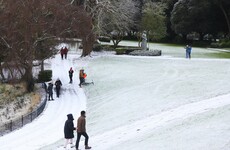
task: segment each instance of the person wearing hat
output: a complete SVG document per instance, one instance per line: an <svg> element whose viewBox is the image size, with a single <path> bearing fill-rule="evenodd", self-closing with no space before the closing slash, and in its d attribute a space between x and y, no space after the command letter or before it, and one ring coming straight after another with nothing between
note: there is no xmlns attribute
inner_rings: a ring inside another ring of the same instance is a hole
<svg viewBox="0 0 230 150"><path fill-rule="evenodd" d="M75 146L72 145L73 144L73 140L74 136L73 131L77 129L74 127L73 119L74 120L73 116L72 114L68 114L67 117L67 119L64 126L64 136L66 140L64 147L65 149L68 144L72 144L71 145L71 148Z"/></svg>

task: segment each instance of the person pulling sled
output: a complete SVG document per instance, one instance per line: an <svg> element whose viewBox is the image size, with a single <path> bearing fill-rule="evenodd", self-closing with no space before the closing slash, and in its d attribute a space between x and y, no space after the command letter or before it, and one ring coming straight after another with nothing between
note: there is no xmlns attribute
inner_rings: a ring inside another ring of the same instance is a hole
<svg viewBox="0 0 230 150"><path fill-rule="evenodd" d="M84 71L84 69L81 69L79 73L79 77L80 81L79 85L80 89L82 85L93 84L94 84L93 80L92 82L85 82L85 80L87 76L87 75Z"/></svg>

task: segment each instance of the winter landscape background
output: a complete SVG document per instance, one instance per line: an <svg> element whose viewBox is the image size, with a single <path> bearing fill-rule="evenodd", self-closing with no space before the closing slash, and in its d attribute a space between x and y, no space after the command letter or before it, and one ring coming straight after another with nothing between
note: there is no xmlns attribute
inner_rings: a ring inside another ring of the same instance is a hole
<svg viewBox="0 0 230 150"><path fill-rule="evenodd" d="M149 57L117 56L112 53L93 53L91 57L83 58L79 58L79 52L72 46L67 60L62 60L58 54L53 58L46 61L46 69L53 69L53 82L59 77L63 84L63 90L59 99L55 97L55 100L48 103L44 112L33 122L18 130L4 136L0 138L0 149L10 150L16 148L22 150L28 149L57 150L63 149L64 141L64 137L63 129L67 113L73 113L75 120L75 124L81 110L86 110L87 119L87 132L90 136L89 143L93 150L115 150L119 149L124 150L130 149L137 150L143 149L150 150L192 150L196 149L209 150L228 150L230 147L230 85L228 82L230 74L230 60L217 58L213 55L220 52L211 49L193 48L191 60L185 59L185 51L183 47L176 47L157 44L149 44L150 49L162 49L162 56L158 57ZM90 85L79 88L78 71L83 67L88 75L87 81L94 81L95 85ZM73 84L69 84L68 71L70 67L74 68ZM122 42L121 45L137 46L137 42ZM84 149L82 140L80 149Z"/></svg>

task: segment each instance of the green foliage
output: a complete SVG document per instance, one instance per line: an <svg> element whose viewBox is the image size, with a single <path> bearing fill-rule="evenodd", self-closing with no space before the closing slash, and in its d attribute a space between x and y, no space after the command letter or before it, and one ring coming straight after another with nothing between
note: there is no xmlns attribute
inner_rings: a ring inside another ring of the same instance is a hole
<svg viewBox="0 0 230 150"><path fill-rule="evenodd" d="M43 70L45 71L40 71L38 75L38 82L46 82L51 80L52 78L52 70Z"/></svg>
<svg viewBox="0 0 230 150"><path fill-rule="evenodd" d="M208 47L210 44L210 42L208 41L193 41L192 44L193 47Z"/></svg>
<svg viewBox="0 0 230 150"><path fill-rule="evenodd" d="M220 52L222 53L218 52L216 53L208 53L207 56L209 58L222 58L226 59L226 58L230 59L230 52Z"/></svg>
<svg viewBox="0 0 230 150"><path fill-rule="evenodd" d="M230 48L230 40L224 40L220 42L219 46L222 48Z"/></svg>
<svg viewBox="0 0 230 150"><path fill-rule="evenodd" d="M126 48L118 47L120 48L116 48L116 54L118 55L125 54Z"/></svg>
<svg viewBox="0 0 230 150"><path fill-rule="evenodd" d="M146 30L148 34L148 38L152 40L157 40L162 38L166 36L166 21L165 23L166 16L164 12L165 7L166 6L161 3L158 3L148 2L144 7L142 20L141 21L141 26L142 30Z"/></svg>
<svg viewBox="0 0 230 150"><path fill-rule="evenodd" d="M215 48L230 48L230 40L222 40L219 42L212 43L211 42L210 47Z"/></svg>
<svg viewBox="0 0 230 150"><path fill-rule="evenodd" d="M173 9L171 13L171 17L170 20L172 24L172 29L176 32L174 33L186 35L190 33L195 32L200 34L201 38L206 34L210 34L215 35L219 32L225 32L226 34L226 22L224 18L224 16L221 12L220 6L216 5L213 0L212 1L208 0L181 0L176 3L175 4Z"/></svg>

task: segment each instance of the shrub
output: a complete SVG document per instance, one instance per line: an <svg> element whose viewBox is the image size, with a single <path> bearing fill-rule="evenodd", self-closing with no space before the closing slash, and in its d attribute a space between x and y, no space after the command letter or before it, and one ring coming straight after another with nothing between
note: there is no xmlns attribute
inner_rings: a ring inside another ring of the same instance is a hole
<svg viewBox="0 0 230 150"><path fill-rule="evenodd" d="M94 44L93 48L93 52L94 51L98 52L102 50L102 46L99 44Z"/></svg>
<svg viewBox="0 0 230 150"><path fill-rule="evenodd" d="M126 48L116 48L116 54L118 55L125 54L126 50Z"/></svg>
<svg viewBox="0 0 230 150"><path fill-rule="evenodd" d="M133 51L137 50L141 50L141 48L137 47L119 47L117 48L116 49L116 54L119 55L124 54L128 54Z"/></svg>
<svg viewBox="0 0 230 150"><path fill-rule="evenodd" d="M220 47L223 48L230 48L230 40L224 40L220 42Z"/></svg>
<svg viewBox="0 0 230 150"><path fill-rule="evenodd" d="M230 40L222 40L219 42L211 43L210 47L215 48L230 48Z"/></svg>
<svg viewBox="0 0 230 150"><path fill-rule="evenodd" d="M97 39L101 42L110 42L111 39L109 38L111 37L101 36Z"/></svg>
<svg viewBox="0 0 230 150"><path fill-rule="evenodd" d="M51 80L52 78L52 70L43 70L45 71L40 71L38 75L38 81L41 82L46 82Z"/></svg>
<svg viewBox="0 0 230 150"><path fill-rule="evenodd" d="M214 42L209 45L211 46L209 47L214 48L219 48L220 47L219 43L215 43L217 42L214 43Z"/></svg>
<svg viewBox="0 0 230 150"><path fill-rule="evenodd" d="M210 43L209 41L193 41L192 46L196 47L194 46L199 47L207 47L211 44Z"/></svg>

